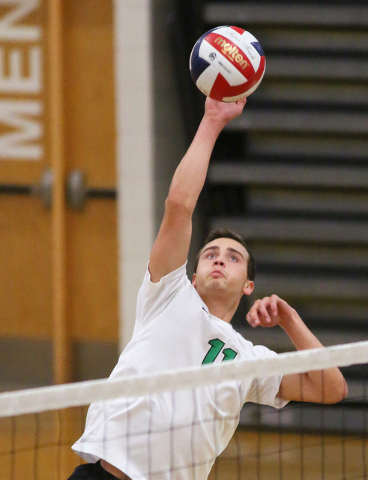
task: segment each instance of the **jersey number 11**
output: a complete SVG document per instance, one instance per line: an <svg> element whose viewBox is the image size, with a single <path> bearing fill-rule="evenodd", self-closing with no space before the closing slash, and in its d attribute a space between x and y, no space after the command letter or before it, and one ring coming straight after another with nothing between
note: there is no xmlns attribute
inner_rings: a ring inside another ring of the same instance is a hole
<svg viewBox="0 0 368 480"><path fill-rule="evenodd" d="M237 352L236 352L230 348L225 348L227 349L222 350L225 344L225 343L218 339L213 339L208 342L211 346L211 347L207 353L201 365L206 364L213 363L221 351L222 351L224 357L222 361L231 360L235 358L237 354Z"/></svg>

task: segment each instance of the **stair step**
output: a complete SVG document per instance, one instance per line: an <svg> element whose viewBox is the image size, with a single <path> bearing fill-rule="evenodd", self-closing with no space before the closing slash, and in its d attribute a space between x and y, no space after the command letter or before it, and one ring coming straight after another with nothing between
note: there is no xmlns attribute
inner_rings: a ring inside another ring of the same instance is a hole
<svg viewBox="0 0 368 480"><path fill-rule="evenodd" d="M359 137L347 136L342 132L339 136L321 135L310 135L309 131L302 131L298 132L292 131L284 132L254 130L245 132L247 140L247 156L269 156L273 155L294 157L308 155L318 157L322 155L328 155L337 159L354 161L364 159L368 160L367 154L368 148L368 136ZM238 131L243 133L243 130Z"/></svg>
<svg viewBox="0 0 368 480"><path fill-rule="evenodd" d="M322 83L310 81L286 80L271 79L266 76L261 86L249 99L249 106L257 103L270 104L274 102L312 102L322 104L336 105L343 107L358 107L368 109L368 82L365 84L358 83L354 84L350 83Z"/></svg>
<svg viewBox="0 0 368 480"><path fill-rule="evenodd" d="M308 133L341 134L344 135L368 135L368 112L353 112L337 111L333 112L296 110L294 109L278 109L268 108L258 109L251 107L244 111L242 115L234 119L227 125L226 129L231 130L249 131L250 130L277 132L282 131Z"/></svg>
<svg viewBox="0 0 368 480"><path fill-rule="evenodd" d="M204 7L204 21L209 24L213 25L236 24L234 25L251 24L286 25L301 25L322 26L335 28L340 27L352 27L356 28L368 26L368 9L367 5L349 5L343 4L333 5L314 4L313 7L309 4L278 3L250 2L243 3L231 2L207 2Z"/></svg>
<svg viewBox="0 0 368 480"><path fill-rule="evenodd" d="M322 216L337 218L342 217L352 219L368 219L368 193L357 194L356 192L341 192L321 190L313 191L309 191L297 189L289 189L251 188L247 190L247 197L246 204L247 210L251 215L268 213L269 215L278 214L292 214Z"/></svg>
<svg viewBox="0 0 368 480"><path fill-rule="evenodd" d="M352 30L348 31L324 29L312 29L299 27L295 28L287 27L272 27L259 25L252 31L261 43L267 57L268 53L280 51L299 54L304 52L310 55L314 53L317 55L338 55L342 58L352 55L356 57L360 55L366 57L368 53L368 46L367 42L368 32Z"/></svg>
<svg viewBox="0 0 368 480"><path fill-rule="evenodd" d="M368 168L361 167L329 166L309 166L304 164L298 164L298 157L296 156L294 165L271 164L259 163L258 164L227 162L215 162L211 163L208 175L208 180L213 184L224 184L229 183L237 185L275 185L344 188L368 188Z"/></svg>
<svg viewBox="0 0 368 480"><path fill-rule="evenodd" d="M297 302L293 305L298 311L302 318L308 319L308 323L321 326L322 322L327 327L332 327L335 331L336 323L336 319L338 319L340 324L348 327L348 330L358 330L363 329L367 330L368 306L366 299L360 302L353 301L348 301L342 302L335 298L330 301L323 301L316 299L310 299L306 302Z"/></svg>
<svg viewBox="0 0 368 480"><path fill-rule="evenodd" d="M280 53L267 54L265 78L274 79L296 79L326 81L331 82L331 80L338 81L367 82L368 78L368 62L358 58L343 57L345 58L322 57L317 55L313 56L304 55L295 53L295 56Z"/></svg>
<svg viewBox="0 0 368 480"><path fill-rule="evenodd" d="M315 219L311 220L305 219L240 218L236 217L217 217L212 219L211 224L211 229L227 228L236 232L250 241L292 242L309 243L327 243L335 245L345 244L368 245L368 222L362 221L337 220L331 221Z"/></svg>
<svg viewBox="0 0 368 480"><path fill-rule="evenodd" d="M325 270L359 272L364 271L368 271L368 248L360 247L337 247L294 245L275 245L255 244L251 249L258 265L276 265L290 267L294 269L321 269Z"/></svg>
<svg viewBox="0 0 368 480"><path fill-rule="evenodd" d="M305 276L294 274L291 270L290 274L280 275L267 273L267 274L260 273L257 277L254 294L257 298L270 295L274 293L281 297L296 298L332 299L337 298L341 301L364 300L366 299L368 288L368 279L343 278L325 277L321 275Z"/></svg>

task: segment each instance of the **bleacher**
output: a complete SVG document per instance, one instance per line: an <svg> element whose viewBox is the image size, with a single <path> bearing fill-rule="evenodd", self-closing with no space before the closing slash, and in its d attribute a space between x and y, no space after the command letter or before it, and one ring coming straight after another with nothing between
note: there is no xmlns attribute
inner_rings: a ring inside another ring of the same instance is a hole
<svg viewBox="0 0 368 480"><path fill-rule="evenodd" d="M258 263L258 275L253 299L275 292L290 302L326 345L366 339L368 334L368 32L368 6L367 2L315 1L311 2L215 1L203 1L203 31L219 25L237 25L253 33L261 43L266 55L266 75L260 87L249 99L243 115L232 122L219 140L209 174L209 228L224 226L239 232L248 239ZM283 334L246 327L246 337L259 342L267 338L279 352L290 347ZM235 321L240 329L249 303L244 302Z"/></svg>

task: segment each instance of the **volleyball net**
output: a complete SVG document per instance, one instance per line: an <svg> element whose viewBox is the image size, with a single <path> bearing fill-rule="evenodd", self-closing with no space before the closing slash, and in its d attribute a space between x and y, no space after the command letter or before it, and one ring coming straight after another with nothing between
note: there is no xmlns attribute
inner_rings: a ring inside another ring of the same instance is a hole
<svg viewBox="0 0 368 480"><path fill-rule="evenodd" d="M184 370L164 372L156 375L127 377L118 381L101 380L4 393L0 394L0 476L5 480L66 480L83 460L72 451L71 447L83 433L88 405L96 401L104 413L119 399L129 405L135 405L144 398L146 407L136 419L132 417L118 434L114 431L114 441L118 441L126 461L134 463L137 473L131 478L176 480L184 478L203 479L203 464L210 465L210 480L321 479L368 479L368 415L367 411L368 353L368 341L319 349L281 354L276 357L245 361L231 361ZM241 386L246 378L254 385L255 380L295 373L326 369L336 366L341 368L348 382L349 394L345 400L333 405L292 402L280 409L249 402L241 408L243 396ZM235 381L240 397L230 400L241 407L228 410L220 393L227 387ZM229 424L238 427L224 451L221 443ZM211 404L218 402L214 409L202 405L207 397L202 395L206 386L211 393ZM203 438L215 438L215 454L203 447ZM140 436L144 436L145 454L135 452L135 445ZM103 431L101 441L105 440L104 448L108 451L111 438ZM167 419L159 411L157 399L163 399ZM139 473L139 457L147 460ZM185 459L190 465L182 464Z"/></svg>

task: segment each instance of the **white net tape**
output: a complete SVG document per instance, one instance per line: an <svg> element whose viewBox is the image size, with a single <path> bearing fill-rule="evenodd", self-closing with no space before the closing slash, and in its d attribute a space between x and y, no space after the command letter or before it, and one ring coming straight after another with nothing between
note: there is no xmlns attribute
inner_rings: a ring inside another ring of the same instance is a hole
<svg viewBox="0 0 368 480"><path fill-rule="evenodd" d="M168 371L156 375L132 376L117 381L105 380L90 381L64 385L38 388L0 394L0 417L6 417L86 405L95 401L106 400L118 397L134 397L157 393L211 385L230 380L239 380L246 377L258 378L324 369L336 366L340 367L368 363L368 341L316 349L280 354L276 357L253 360L224 362L218 365L208 365L182 370Z"/></svg>

